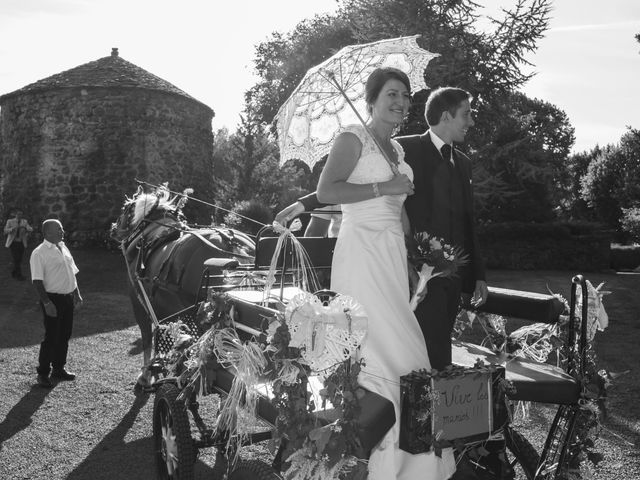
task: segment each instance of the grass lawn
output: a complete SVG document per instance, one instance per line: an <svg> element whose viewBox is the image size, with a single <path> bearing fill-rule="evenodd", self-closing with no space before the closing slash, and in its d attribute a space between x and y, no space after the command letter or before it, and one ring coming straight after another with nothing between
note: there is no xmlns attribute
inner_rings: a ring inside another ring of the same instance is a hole
<svg viewBox="0 0 640 480"><path fill-rule="evenodd" d="M17 282L10 277L8 249L2 249L0 285L0 377L3 393L0 397L0 479L146 479L155 477L151 423L154 396L133 394L134 382L140 366L141 356L137 341L139 336L127 294L127 278L120 254L94 250L78 250L73 253L80 269L79 280L85 303L77 313L69 354L68 368L78 374L77 381L60 383L49 391L35 385L35 371L39 346L43 333L41 314L29 282ZM612 294L604 299L610 322L609 330L598 333L596 346L601 367L618 376L609 391L608 414L601 437L596 446L606 457L595 471L594 479L621 480L640 478L640 408L637 400L640 396L640 348L640 274L593 273L585 275L595 284L605 281ZM521 272L493 271L488 273L490 285L547 293L548 289L568 297L572 272L542 271ZM543 406L532 408L529 421L522 426L534 442L540 442L550 419L549 409ZM203 449L196 465L196 479L212 478L212 453Z"/></svg>

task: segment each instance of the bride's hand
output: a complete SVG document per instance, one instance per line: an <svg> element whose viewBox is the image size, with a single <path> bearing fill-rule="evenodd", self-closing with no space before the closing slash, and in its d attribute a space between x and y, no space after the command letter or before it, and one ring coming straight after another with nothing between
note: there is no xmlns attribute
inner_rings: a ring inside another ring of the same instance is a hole
<svg viewBox="0 0 640 480"><path fill-rule="evenodd" d="M399 195L403 194L412 195L414 192L414 187L413 183L406 174L401 174L394 177L390 180L379 184L381 193L384 195Z"/></svg>

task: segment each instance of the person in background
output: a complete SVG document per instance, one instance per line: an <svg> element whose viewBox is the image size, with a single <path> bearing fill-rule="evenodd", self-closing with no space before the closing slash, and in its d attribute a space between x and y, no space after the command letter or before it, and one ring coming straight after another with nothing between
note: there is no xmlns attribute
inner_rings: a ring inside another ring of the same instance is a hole
<svg viewBox="0 0 640 480"><path fill-rule="evenodd" d="M21 266L25 251L27 247L28 236L33 230L26 219L23 218L23 212L20 208L12 211L12 217L5 223L4 232L7 236L6 242L5 246L10 249L13 263L12 277L18 280L25 280L25 277L23 276Z"/></svg>
<svg viewBox="0 0 640 480"><path fill-rule="evenodd" d="M45 335L40 347L37 375L38 384L50 389L53 385L51 378L64 381L74 380L76 375L67 371L65 365L67 360L68 344L72 332L74 309L82 303L82 299L75 276L79 271L70 252L63 242L64 230L60 220L48 219L43 222L42 229L44 240L31 254L30 263L32 281L40 302L44 319Z"/></svg>
<svg viewBox="0 0 640 480"><path fill-rule="evenodd" d="M317 209L315 214L314 212L309 216L311 217L304 234L305 237L322 237L337 238L341 223L342 217L341 210L339 205L331 205Z"/></svg>

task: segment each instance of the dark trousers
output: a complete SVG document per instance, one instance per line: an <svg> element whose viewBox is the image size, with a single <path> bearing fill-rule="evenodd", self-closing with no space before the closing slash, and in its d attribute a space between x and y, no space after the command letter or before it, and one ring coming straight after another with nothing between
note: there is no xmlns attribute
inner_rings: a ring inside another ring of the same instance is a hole
<svg viewBox="0 0 640 480"><path fill-rule="evenodd" d="M44 319L45 335L40 347L38 373L44 375L49 375L52 366L54 370L62 370L66 363L68 347L68 343L72 333L73 317L74 307L73 294L64 295L48 293L50 299L57 309L57 317L49 317L41 303L41 307L43 311Z"/></svg>
<svg viewBox="0 0 640 480"><path fill-rule="evenodd" d="M13 241L10 245L10 249L12 257L13 263L12 277L22 277L21 267L23 256L24 256L25 248L22 241Z"/></svg>
<svg viewBox="0 0 640 480"><path fill-rule="evenodd" d="M430 361L431 367L440 370L451 364L452 358L452 349L451 336L460 303L461 283L459 277L447 278L441 278L437 277L429 281L427 285L427 294L422 302L418 306L415 313L424 336Z"/></svg>

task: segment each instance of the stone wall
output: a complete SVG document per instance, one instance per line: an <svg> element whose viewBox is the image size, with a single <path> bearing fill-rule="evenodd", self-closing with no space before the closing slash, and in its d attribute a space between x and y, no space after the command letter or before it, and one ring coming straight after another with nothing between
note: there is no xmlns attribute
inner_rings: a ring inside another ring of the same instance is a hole
<svg viewBox="0 0 640 480"><path fill-rule="evenodd" d="M211 199L213 138L211 127L212 111L204 105L179 95L136 88L70 88L28 93L5 98L0 108L0 164L2 171L0 182L0 198L4 218L11 207L22 207L31 222L37 226L46 217L56 216L62 220L71 240L78 244L101 242L106 236L111 223L118 217L126 194L131 196L136 190L135 178L157 184L168 180L171 190L181 190L186 187L195 188L194 196L204 199ZM189 221L208 222L208 213L201 208L191 208Z"/></svg>

